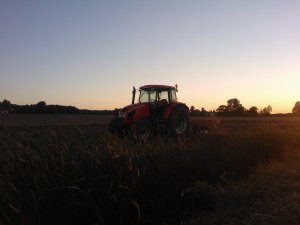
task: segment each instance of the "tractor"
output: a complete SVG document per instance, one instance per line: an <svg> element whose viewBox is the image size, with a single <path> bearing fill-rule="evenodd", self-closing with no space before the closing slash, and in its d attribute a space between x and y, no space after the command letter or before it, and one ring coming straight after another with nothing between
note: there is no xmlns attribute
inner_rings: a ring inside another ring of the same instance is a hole
<svg viewBox="0 0 300 225"><path fill-rule="evenodd" d="M142 141L146 141L152 134L158 134L167 133L176 136L185 134L189 131L190 122L189 109L186 104L177 101L176 93L178 90L178 86L156 85L147 85L139 87L138 91L134 86L132 93L132 101L130 105L126 106L118 112L117 117L110 121L108 128L109 132L122 136L132 130L135 135L135 137ZM136 93L139 93L138 101L135 104Z"/></svg>

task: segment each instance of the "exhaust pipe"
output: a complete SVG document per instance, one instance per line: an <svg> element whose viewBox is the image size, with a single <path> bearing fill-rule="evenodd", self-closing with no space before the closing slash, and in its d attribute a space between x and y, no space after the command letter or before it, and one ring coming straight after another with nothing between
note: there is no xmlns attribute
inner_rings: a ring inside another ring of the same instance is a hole
<svg viewBox="0 0 300 225"><path fill-rule="evenodd" d="M134 104L136 92L136 89L133 85L132 98L132 104Z"/></svg>

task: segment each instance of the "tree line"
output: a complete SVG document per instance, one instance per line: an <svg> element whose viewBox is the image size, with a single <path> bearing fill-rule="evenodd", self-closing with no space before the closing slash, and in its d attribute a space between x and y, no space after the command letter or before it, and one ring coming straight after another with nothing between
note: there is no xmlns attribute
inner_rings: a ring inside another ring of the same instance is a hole
<svg viewBox="0 0 300 225"><path fill-rule="evenodd" d="M74 106L54 105L47 105L45 101L41 101L36 104L27 105L23 105L11 104L10 100L5 99L1 102L0 100L0 111L4 111L10 113L32 114L78 114L99 115L111 115L115 113L115 110L96 110L78 109L78 108Z"/></svg>
<svg viewBox="0 0 300 225"><path fill-rule="evenodd" d="M226 105L221 105L215 110L208 111L203 108L201 108L201 110L197 109L193 106L190 107L191 116L207 116L211 115L224 116L270 116L272 112L272 107L273 106L269 105L259 110L256 106L253 106L248 109L247 109L241 104L239 99L235 98L233 98L228 100ZM294 106L292 110L292 115L296 116L300 116L300 101L297 101Z"/></svg>
<svg viewBox="0 0 300 225"><path fill-rule="evenodd" d="M47 105L45 101L41 101L36 104L26 105L22 105L12 104L9 100L5 99L1 102L0 100L0 111L3 112L3 111L11 113L36 114L77 114L100 115L115 115L118 109L110 110L95 110L79 109L74 106L52 105ZM237 98L233 98L228 100L226 105L221 105L215 110L208 111L203 108L201 110L197 109L193 106L190 107L191 116L207 116L211 115L224 116L270 116L273 108L269 105L259 110L255 105L247 109L243 106ZM300 116L300 101L297 101L292 109L292 115L296 116Z"/></svg>

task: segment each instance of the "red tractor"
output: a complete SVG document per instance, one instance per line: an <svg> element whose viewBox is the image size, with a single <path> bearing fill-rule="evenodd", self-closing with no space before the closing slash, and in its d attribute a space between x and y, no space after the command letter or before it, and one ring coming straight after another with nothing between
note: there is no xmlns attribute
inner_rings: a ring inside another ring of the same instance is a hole
<svg viewBox="0 0 300 225"><path fill-rule="evenodd" d="M108 130L112 133L122 136L128 131L134 130L137 138L143 141L147 140L151 134L158 133L169 133L177 136L185 134L189 129L190 124L189 109L184 103L177 102L176 91L177 93L177 85L173 86L161 85L146 85L139 88L139 95L138 102L135 104L135 98L137 90L133 86L132 99L132 104L127 106L120 110L118 116L109 123Z"/></svg>

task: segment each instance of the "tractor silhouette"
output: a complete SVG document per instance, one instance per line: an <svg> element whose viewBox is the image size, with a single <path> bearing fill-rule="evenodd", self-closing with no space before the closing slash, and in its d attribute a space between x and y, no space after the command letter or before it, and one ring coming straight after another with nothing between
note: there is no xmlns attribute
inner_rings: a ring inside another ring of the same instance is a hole
<svg viewBox="0 0 300 225"><path fill-rule="evenodd" d="M186 134L189 129L190 124L189 109L186 104L177 101L176 91L177 93L177 85L173 86L161 85L146 85L141 87L137 90L133 86L132 97L132 104L129 105L120 110L116 118L110 121L108 128L109 132L122 136L129 131L134 131L135 136L141 141L145 141L153 134L164 133L168 133L175 136ZM137 92L139 93L138 102L135 104L135 97Z"/></svg>

